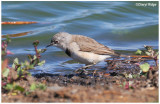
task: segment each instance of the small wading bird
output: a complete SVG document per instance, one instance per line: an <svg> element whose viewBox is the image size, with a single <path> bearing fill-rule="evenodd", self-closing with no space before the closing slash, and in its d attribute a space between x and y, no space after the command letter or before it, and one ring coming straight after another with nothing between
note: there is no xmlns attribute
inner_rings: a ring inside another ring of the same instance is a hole
<svg viewBox="0 0 160 104"><path fill-rule="evenodd" d="M99 43L93 39L85 36L79 35L73 35L65 32L62 32L55 34L51 40L51 43L45 47L54 46L55 46L62 49L66 54L75 60L82 63L86 65L86 66L83 67L78 69L78 70L83 69L85 71L86 71L85 69L94 65L101 61L104 61L106 58L119 57L120 55L116 53L111 49L104 45Z"/></svg>

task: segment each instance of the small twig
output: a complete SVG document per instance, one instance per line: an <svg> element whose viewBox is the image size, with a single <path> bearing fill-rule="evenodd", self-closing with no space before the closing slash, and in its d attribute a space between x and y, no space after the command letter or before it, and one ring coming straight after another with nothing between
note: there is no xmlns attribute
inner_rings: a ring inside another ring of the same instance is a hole
<svg viewBox="0 0 160 104"><path fill-rule="evenodd" d="M39 60L41 56L38 51L37 48L37 46L34 46L36 54L36 55L38 59Z"/></svg>
<svg viewBox="0 0 160 104"><path fill-rule="evenodd" d="M14 21L12 22L1 22L2 25L16 25L29 24L33 24L38 22L32 21Z"/></svg>
<svg viewBox="0 0 160 104"><path fill-rule="evenodd" d="M154 60L156 64L157 68L158 66L158 60L156 56L154 59Z"/></svg>
<svg viewBox="0 0 160 104"><path fill-rule="evenodd" d="M94 70L93 74L93 78L94 77L97 71L98 70Z"/></svg>
<svg viewBox="0 0 160 104"><path fill-rule="evenodd" d="M37 40L33 42L34 48L35 48L36 56L38 60L39 63L40 59L41 56L37 49L37 47L39 43L39 41Z"/></svg>

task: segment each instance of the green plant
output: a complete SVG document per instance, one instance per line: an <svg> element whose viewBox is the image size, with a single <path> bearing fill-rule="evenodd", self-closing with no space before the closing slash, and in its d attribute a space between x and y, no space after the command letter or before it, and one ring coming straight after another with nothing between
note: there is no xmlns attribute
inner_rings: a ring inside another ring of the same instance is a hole
<svg viewBox="0 0 160 104"><path fill-rule="evenodd" d="M37 49L37 47L39 43L39 41L37 40L34 42L33 43L35 50L36 55L28 55L29 61L19 62L19 59L17 58L15 58L13 62L12 67L9 67L8 64L8 59L4 57L10 53L12 53L8 50L7 49L8 43L12 42L11 41L11 40L8 36L7 39L2 41L2 57L3 57L2 61L1 65L2 63L2 90L8 91L10 92L14 92L15 95L18 92L16 91L24 92L25 90L25 88L21 87L22 86L16 84L15 82L21 79L24 80L22 79L27 79L27 77L31 75L29 71L28 73L28 69L35 69L33 68L38 65L42 65L46 62L44 61L46 60L40 61L40 57L41 57L40 53L42 53L46 51L46 49ZM36 84L36 88L38 88L43 90L47 87L46 86L40 83L39 82L38 87Z"/></svg>
<svg viewBox="0 0 160 104"><path fill-rule="evenodd" d="M156 64L157 67L158 65L158 61L159 57L158 59L159 55L159 52L152 49L154 48L152 46L148 46L144 45L144 48L147 50L140 50L138 49L135 53L135 54L140 55L144 54L148 56L154 60Z"/></svg>
<svg viewBox="0 0 160 104"><path fill-rule="evenodd" d="M10 91L15 92L21 91L19 92L24 92L26 90L24 88L14 83L10 84L8 84L5 86L5 90L6 89Z"/></svg>
<svg viewBox="0 0 160 104"><path fill-rule="evenodd" d="M30 87L30 90L33 91L38 90L36 89L45 90L46 89L46 85L45 85L41 83L35 84L37 83L32 83Z"/></svg>
<svg viewBox="0 0 160 104"><path fill-rule="evenodd" d="M8 50L7 49L8 44L12 41L11 40L8 35L7 37L6 35L6 40L2 40L1 48L2 52L1 56L2 54L2 60L4 57L5 56L9 54L14 54Z"/></svg>
<svg viewBox="0 0 160 104"><path fill-rule="evenodd" d="M30 72L29 74L28 69L34 69L35 66L40 65L40 66L44 64L45 62L45 60L41 61L40 62L40 57L41 57L40 53L42 53L46 51L46 49L37 49L37 47L39 43L39 41L37 40L33 42L33 43L35 50L36 55L28 55L29 61L28 63L28 61L22 62L20 63L18 59L19 58L15 58L13 63L12 68L16 70L19 78L24 78L28 75L30 75Z"/></svg>
<svg viewBox="0 0 160 104"><path fill-rule="evenodd" d="M141 64L140 67L140 68L144 73L149 71L150 67L151 66L147 63L143 63L145 64Z"/></svg>
<svg viewBox="0 0 160 104"><path fill-rule="evenodd" d="M138 49L135 53L137 55L141 55L142 53L142 51Z"/></svg>

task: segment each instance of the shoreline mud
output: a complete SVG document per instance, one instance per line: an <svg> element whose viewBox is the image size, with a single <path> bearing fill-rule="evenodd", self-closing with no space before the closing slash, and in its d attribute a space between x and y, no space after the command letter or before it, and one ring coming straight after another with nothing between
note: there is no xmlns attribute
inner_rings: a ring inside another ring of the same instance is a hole
<svg viewBox="0 0 160 104"><path fill-rule="evenodd" d="M142 76L132 77L124 77L123 75L119 74L100 74L96 76L91 75L91 74L87 75L83 74L57 75L59 74L54 75L45 73L35 75L34 77L30 77L30 79L26 80L22 80L18 82L19 84L29 88L29 83L34 82L32 81L39 83L39 82L44 84L48 87L44 90L36 90L27 95L22 93L13 96L4 92L2 92L2 102L159 102L158 97L159 96L158 89L159 91L158 84L158 69L155 69L148 72L146 77ZM96 72L99 73L103 73L101 72Z"/></svg>

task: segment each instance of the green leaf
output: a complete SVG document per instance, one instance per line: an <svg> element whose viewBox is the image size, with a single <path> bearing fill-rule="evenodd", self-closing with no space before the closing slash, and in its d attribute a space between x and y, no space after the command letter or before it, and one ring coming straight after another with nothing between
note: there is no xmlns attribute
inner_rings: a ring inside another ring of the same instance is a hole
<svg viewBox="0 0 160 104"><path fill-rule="evenodd" d="M28 91L27 91L26 90L25 95L28 95L32 93Z"/></svg>
<svg viewBox="0 0 160 104"><path fill-rule="evenodd" d="M33 58L33 56L29 54L28 57L31 62Z"/></svg>
<svg viewBox="0 0 160 104"><path fill-rule="evenodd" d="M38 88L41 90L45 90L46 89L46 85L45 85L41 83L38 84L32 83L30 87L30 90L33 91L37 89Z"/></svg>
<svg viewBox="0 0 160 104"><path fill-rule="evenodd" d="M14 61L15 64L19 64L18 58L15 58Z"/></svg>
<svg viewBox="0 0 160 104"><path fill-rule="evenodd" d="M43 53L48 49L38 49L38 53Z"/></svg>
<svg viewBox="0 0 160 104"><path fill-rule="evenodd" d="M34 69L34 65L29 65L28 69L29 68L30 69Z"/></svg>
<svg viewBox="0 0 160 104"><path fill-rule="evenodd" d="M155 56L156 56L159 61L159 52L156 52Z"/></svg>
<svg viewBox="0 0 160 104"><path fill-rule="evenodd" d="M32 83L30 87L30 91L31 90L33 91L37 88L35 83Z"/></svg>
<svg viewBox="0 0 160 104"><path fill-rule="evenodd" d="M9 90L15 90L19 91L24 92L25 89L22 87L18 85L15 85L15 83L13 84L7 84L5 88Z"/></svg>
<svg viewBox="0 0 160 104"><path fill-rule="evenodd" d="M45 90L46 89L46 85L45 85L41 83L39 85L38 83L38 88L41 90Z"/></svg>
<svg viewBox="0 0 160 104"><path fill-rule="evenodd" d="M2 55L6 55L6 51L2 51Z"/></svg>
<svg viewBox="0 0 160 104"><path fill-rule="evenodd" d="M157 59L159 60L159 55L157 55Z"/></svg>
<svg viewBox="0 0 160 104"><path fill-rule="evenodd" d="M2 73L3 77L7 77L9 75L10 69L6 68L5 68Z"/></svg>
<svg viewBox="0 0 160 104"><path fill-rule="evenodd" d="M31 76L31 73L28 72L27 75L30 76Z"/></svg>
<svg viewBox="0 0 160 104"><path fill-rule="evenodd" d="M15 64L13 62L12 67L14 70L15 68Z"/></svg>
<svg viewBox="0 0 160 104"><path fill-rule="evenodd" d="M12 90L14 86L12 85L14 84L7 84L5 88L9 90Z"/></svg>
<svg viewBox="0 0 160 104"><path fill-rule="evenodd" d="M18 67L17 72L20 77L22 74L22 72L21 67Z"/></svg>
<svg viewBox="0 0 160 104"><path fill-rule="evenodd" d="M33 60L36 60L37 58L37 56L35 54L33 57Z"/></svg>
<svg viewBox="0 0 160 104"><path fill-rule="evenodd" d="M26 60L24 63L25 66L28 66L29 64L28 60L27 62Z"/></svg>
<svg viewBox="0 0 160 104"><path fill-rule="evenodd" d="M6 35L6 39L7 43L10 43L11 42L11 38L8 36L10 35Z"/></svg>
<svg viewBox="0 0 160 104"><path fill-rule="evenodd" d="M142 53L142 51L138 49L135 53L137 55L141 55Z"/></svg>
<svg viewBox="0 0 160 104"><path fill-rule="evenodd" d="M21 66L22 68L26 67L26 69L29 65L29 62L27 61L23 62L22 61Z"/></svg>
<svg viewBox="0 0 160 104"><path fill-rule="evenodd" d="M38 65L41 66L45 63L45 60L44 60L40 62L39 61Z"/></svg>
<svg viewBox="0 0 160 104"><path fill-rule="evenodd" d="M22 87L18 85L15 85L14 90L18 90L19 91L24 92L25 89Z"/></svg>
<svg viewBox="0 0 160 104"><path fill-rule="evenodd" d="M146 49L147 50L153 50L153 47L152 46L148 46L144 45L144 46Z"/></svg>
<svg viewBox="0 0 160 104"><path fill-rule="evenodd" d="M144 72L148 72L148 71L150 67L151 66L147 63L142 64L140 65L140 69Z"/></svg>
<svg viewBox="0 0 160 104"><path fill-rule="evenodd" d="M145 52L146 55L150 56L152 54L149 52Z"/></svg>

